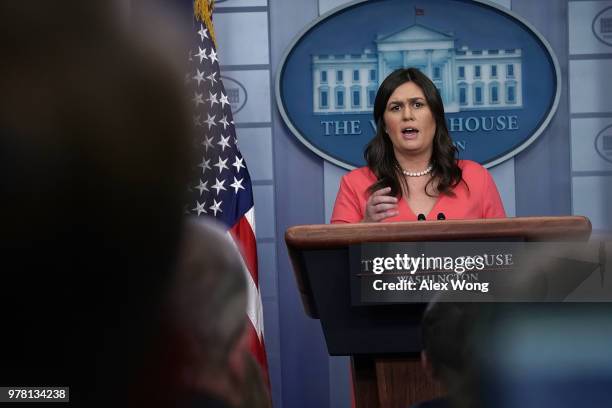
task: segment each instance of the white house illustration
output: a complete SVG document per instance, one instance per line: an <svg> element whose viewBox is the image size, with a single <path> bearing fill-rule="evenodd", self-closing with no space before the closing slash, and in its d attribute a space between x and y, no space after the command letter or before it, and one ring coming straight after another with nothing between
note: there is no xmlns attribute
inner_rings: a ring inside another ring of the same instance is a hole
<svg viewBox="0 0 612 408"><path fill-rule="evenodd" d="M417 24L395 33L375 38L376 52L366 48L361 54L318 55L312 56L313 92L313 112L319 114L358 113L368 113L372 110L377 89L381 81L393 70L404 67L416 67L426 74L436 85L443 99L446 112L450 113L467 110L500 109L522 108L521 61L521 49L499 49L471 50L466 46L456 49L454 36L450 33L445 33Z"/></svg>

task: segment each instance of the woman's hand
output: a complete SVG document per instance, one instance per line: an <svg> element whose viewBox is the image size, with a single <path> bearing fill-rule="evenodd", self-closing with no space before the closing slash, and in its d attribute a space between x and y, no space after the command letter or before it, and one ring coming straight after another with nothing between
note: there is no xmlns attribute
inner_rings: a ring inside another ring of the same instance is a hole
<svg viewBox="0 0 612 408"><path fill-rule="evenodd" d="M385 187L385 188L375 191L368 199L366 203L365 215L362 222L379 222L387 218L395 216L399 214L397 207L398 198L388 195L391 191L391 187Z"/></svg>

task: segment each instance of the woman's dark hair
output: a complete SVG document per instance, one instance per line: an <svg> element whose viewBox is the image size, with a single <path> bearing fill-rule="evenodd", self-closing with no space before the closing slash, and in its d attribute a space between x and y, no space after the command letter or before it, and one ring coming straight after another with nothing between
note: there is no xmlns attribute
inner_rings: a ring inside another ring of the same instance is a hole
<svg viewBox="0 0 612 408"><path fill-rule="evenodd" d="M433 180L437 179L437 189L439 193L453 195L452 190L462 179L462 172L457 163L457 149L452 143L446 124L442 100L437 89L431 80L416 68L397 69L389 75L380 86L376 95L373 114L376 125L376 135L368 144L364 152L364 156L368 166L378 179L368 190L371 193L382 188L391 187L391 195L397 196L402 194L402 187L408 192L408 187L400 165L395 157L392 143L386 131L383 117L388 100L392 94L398 87L407 82L414 82L423 92L436 124L436 130L434 136L431 163L433 167L431 180L427 184L426 189Z"/></svg>

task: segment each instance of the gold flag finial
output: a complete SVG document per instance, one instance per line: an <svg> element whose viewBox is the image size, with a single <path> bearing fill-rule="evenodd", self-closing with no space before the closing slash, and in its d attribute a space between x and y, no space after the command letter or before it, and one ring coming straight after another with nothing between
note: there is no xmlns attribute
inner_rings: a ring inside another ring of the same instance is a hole
<svg viewBox="0 0 612 408"><path fill-rule="evenodd" d="M212 41L216 48L217 46L212 19L213 12L214 8L214 0L194 0L194 13L197 19L203 22L206 26L210 35Z"/></svg>

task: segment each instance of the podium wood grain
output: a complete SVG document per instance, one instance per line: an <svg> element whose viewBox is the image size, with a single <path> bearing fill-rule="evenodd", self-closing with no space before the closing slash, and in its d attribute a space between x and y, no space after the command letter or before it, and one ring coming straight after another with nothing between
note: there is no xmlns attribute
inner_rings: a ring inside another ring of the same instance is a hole
<svg viewBox="0 0 612 408"><path fill-rule="evenodd" d="M355 392L356 408L407 408L416 402L442 396L442 390L440 386L429 379L421 367L419 356L378 357L367 355L365 356L352 356L353 376L353 381L355 385Z"/></svg>

